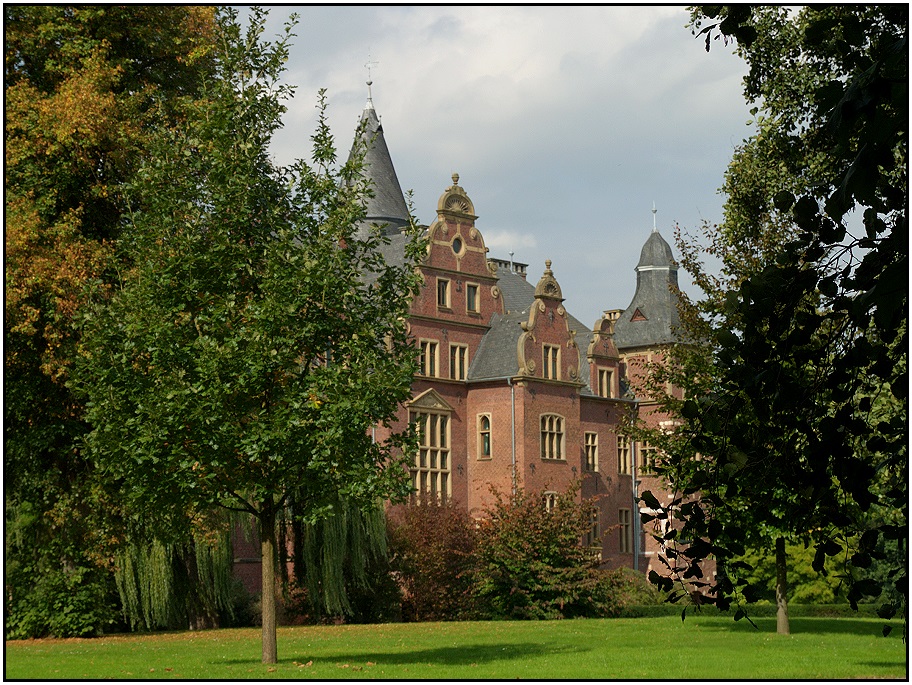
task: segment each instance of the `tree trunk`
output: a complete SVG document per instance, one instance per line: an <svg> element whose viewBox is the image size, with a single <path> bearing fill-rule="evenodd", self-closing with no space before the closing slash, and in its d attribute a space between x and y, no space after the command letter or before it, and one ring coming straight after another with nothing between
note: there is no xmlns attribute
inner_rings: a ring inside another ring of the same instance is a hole
<svg viewBox="0 0 912 685"><path fill-rule="evenodd" d="M778 537L775 542L776 566L776 595L777 617L777 633L784 635L790 634L788 612L787 589L787 560L785 548L785 541L783 537Z"/></svg>
<svg viewBox="0 0 912 685"><path fill-rule="evenodd" d="M275 576L275 561L276 557L275 530L276 512L269 502L261 511L259 515L259 530L261 542L262 586L261 599L262 649L262 662L272 664L277 662L276 609Z"/></svg>

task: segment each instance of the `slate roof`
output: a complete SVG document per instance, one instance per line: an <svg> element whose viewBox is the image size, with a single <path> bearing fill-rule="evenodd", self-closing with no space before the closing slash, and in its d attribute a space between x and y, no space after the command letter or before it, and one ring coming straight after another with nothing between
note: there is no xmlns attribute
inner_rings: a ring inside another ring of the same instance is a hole
<svg viewBox="0 0 912 685"><path fill-rule="evenodd" d="M528 320L530 308L535 300L535 286L524 278L509 269L500 268L497 273L499 288L504 301L506 316L493 316L490 331L485 335L466 376L468 381L514 376L518 370L516 347L521 332L520 323ZM586 353L592 334L592 330L567 312L569 328L574 331L580 358L580 380L586 384L580 394L593 395L589 385L589 366Z"/></svg>
<svg viewBox="0 0 912 685"><path fill-rule="evenodd" d="M360 119L366 126L361 138L367 145L364 161L364 171L371 184L373 196L368 198L366 218L361 229L366 230L373 223L385 225L384 232L390 235L398 234L401 228L408 225L409 219L408 208L395 171L380 121L370 97ZM350 156L354 150L354 143Z"/></svg>
<svg viewBox="0 0 912 685"><path fill-rule="evenodd" d="M619 350L677 342L676 330L680 324L677 306L677 296L670 286L678 286L677 268L671 248L658 231L654 230L642 248L639 262L636 268L637 278L636 292L630 304L620 316L615 325L615 342Z"/></svg>

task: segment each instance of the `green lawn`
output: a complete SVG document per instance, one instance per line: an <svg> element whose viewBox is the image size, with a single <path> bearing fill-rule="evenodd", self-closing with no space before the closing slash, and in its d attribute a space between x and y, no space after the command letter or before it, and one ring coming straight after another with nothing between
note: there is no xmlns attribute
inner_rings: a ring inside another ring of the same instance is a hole
<svg viewBox="0 0 912 685"><path fill-rule="evenodd" d="M890 637L880 636L883 620L860 618L793 618L791 636L775 635L775 618L755 618L759 631L744 621L734 623L730 617L694 615L682 623L679 617L525 622L481 622L288 627L279 629L279 664L271 667L260 663L259 631L248 629L114 636L91 639L14 641L6 643L5 676L9 679L214 679L221 680L279 678L340 679L552 679L802 679L907 678L907 657L898 621Z"/></svg>

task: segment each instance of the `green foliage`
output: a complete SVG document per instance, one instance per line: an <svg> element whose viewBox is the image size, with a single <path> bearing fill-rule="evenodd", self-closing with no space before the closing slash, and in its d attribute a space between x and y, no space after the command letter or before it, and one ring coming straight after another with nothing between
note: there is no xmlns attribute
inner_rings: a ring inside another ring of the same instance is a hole
<svg viewBox="0 0 912 685"><path fill-rule="evenodd" d="M318 521L311 522L296 514L297 502L292 492L279 524L279 550L280 570L289 595L295 594L295 590L303 590L306 599L303 613L316 620L326 617L343 617L363 621L373 617L382 621L398 614L399 597L395 585L389 577L386 520L383 504L378 501L372 508L363 508L349 500L339 500L330 512ZM287 571L290 562L294 573Z"/></svg>
<svg viewBox="0 0 912 685"><path fill-rule="evenodd" d="M92 429L86 444L105 476L127 484L127 505L164 530L185 531L185 513L220 506L247 512L257 519L264 552L264 583L273 582L268 570L275 558L275 521L293 494L296 515L313 523L325 517L342 498L357 506L372 507L377 499L404 497L409 483L400 456L414 439L408 430L375 442L370 427L388 424L409 395L416 357L406 326L410 298L420 285L412 265L423 249L416 237L402 266L386 265L378 249L379 232L360 240L355 233L368 190L360 172L360 154L339 169L321 92L319 124L313 138L312 164L300 160L286 169L274 166L269 147L292 91L282 80L292 26L273 44L261 40L266 14L255 8L244 31L233 8L219 10L214 76L206 81L200 98L186 103L178 126L159 125L147 160L125 191L131 201L130 230L119 245L126 267L117 288L86 317L75 385L83 395ZM264 585L264 638L274 634L272 591ZM264 641L264 660L276 659Z"/></svg>
<svg viewBox="0 0 912 685"><path fill-rule="evenodd" d="M123 535L116 485L101 479L80 449L87 429L81 400L66 386L78 341L79 316L91 292L110 284L117 264L110 242L121 234L124 203L118 187L132 175L147 150L150 104L154 99L165 107L174 99L192 97L211 65L204 56L212 40L212 9L169 6L106 6L4 5L5 73L5 171L4 461L6 609L17 634L85 634L107 629L116 613L109 557ZM18 621L24 610L32 619Z"/></svg>
<svg viewBox="0 0 912 685"><path fill-rule="evenodd" d="M197 629L219 627L222 616L228 624L234 619L233 597L236 580L232 577L233 557L228 531L224 530L221 535L195 538L190 544L164 543L158 540L140 545L135 543L127 545L119 552L115 560L117 587L124 616L132 629L153 630L161 628L180 629Z"/></svg>
<svg viewBox="0 0 912 685"><path fill-rule="evenodd" d="M592 550L583 546L581 541L591 524L592 502L578 502L578 485L558 495L554 507L548 511L541 493L519 490L509 498L495 491L494 500L479 523L476 551L475 592L480 610L491 618L532 619L564 618L599 614L598 561Z"/></svg>
<svg viewBox="0 0 912 685"><path fill-rule="evenodd" d="M423 502L415 505L395 507L388 514L391 566L402 588L402 619L412 621L456 620L472 617L476 612L473 588L472 572L477 560L475 524L465 508L448 503Z"/></svg>
<svg viewBox="0 0 912 685"><path fill-rule="evenodd" d="M687 546L671 545L680 578L710 554L732 566L748 542L783 534L814 545L813 570L823 572L829 559L842 563L850 605L888 591L900 594L884 613L906 606L906 563L894 563L878 583L865 575L875 555L887 562L879 540L907 541L907 394L908 8L884 6L771 7L713 6L694 10L694 32L707 37L707 50L714 35L737 40L737 50L750 66L744 92L757 117L757 133L737 150L727 173L725 219L711 242L710 252L725 256L722 278L699 278L708 298L690 309L693 338L710 344L674 371L691 399L675 408L682 422L668 448L665 471L683 496L660 515L680 523L679 537L690 540ZM727 575L709 588L712 600L726 606L738 588ZM697 250L685 250L685 259L700 272ZM757 589L742 578L744 596L757 596Z"/></svg>
<svg viewBox="0 0 912 685"><path fill-rule="evenodd" d="M834 604L840 601L845 602L845 587L840 577L831 574L823 575L813 569L814 548L798 544L791 544L786 546L788 566L788 592L790 604ZM752 549L733 560L741 570L738 575L758 590L758 601L763 602L775 602L775 589L776 575L775 556L771 549ZM750 616L755 617L753 608Z"/></svg>

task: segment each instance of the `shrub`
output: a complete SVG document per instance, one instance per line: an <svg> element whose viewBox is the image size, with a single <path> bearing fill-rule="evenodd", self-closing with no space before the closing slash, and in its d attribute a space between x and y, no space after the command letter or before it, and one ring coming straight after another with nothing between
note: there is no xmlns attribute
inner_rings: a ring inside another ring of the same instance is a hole
<svg viewBox="0 0 912 685"><path fill-rule="evenodd" d="M606 592L600 586L601 575L597 569L597 554L581 545L581 540L590 526L593 503L576 501L580 486L576 484L558 496L550 509L546 508L542 493L520 490L509 498L493 490L495 500L479 523L474 588L478 604L490 618L526 619L543 619L598 615Z"/></svg>
<svg viewBox="0 0 912 685"><path fill-rule="evenodd" d="M451 504L422 503L410 506L394 506L388 513L388 530L391 567L398 578L403 593L402 608L402 619L408 621L452 620L471 617L475 614L472 590L472 571L476 546L474 522L465 509Z"/></svg>

